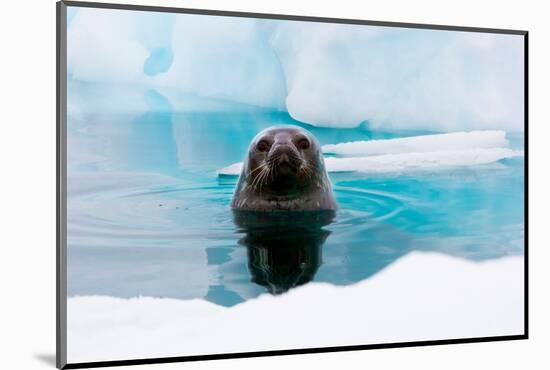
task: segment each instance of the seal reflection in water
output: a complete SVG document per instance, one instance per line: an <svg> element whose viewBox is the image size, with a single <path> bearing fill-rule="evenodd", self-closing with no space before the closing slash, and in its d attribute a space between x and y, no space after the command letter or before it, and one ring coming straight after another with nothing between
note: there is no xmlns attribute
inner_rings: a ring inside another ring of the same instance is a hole
<svg viewBox="0 0 550 370"><path fill-rule="evenodd" d="M275 294L281 294L292 288L306 283L312 280L322 262L322 246L331 232L322 228L334 219L334 211L278 212L255 212L234 210L234 220L239 232L245 233L244 237L239 240L239 244L247 247L248 266L253 282L267 288L268 292Z"/></svg>
<svg viewBox="0 0 550 370"><path fill-rule="evenodd" d="M312 134L297 126L276 126L263 130L251 142L231 205L236 225L246 235L238 242L248 248L248 264L253 282L266 287L272 294L280 294L295 286L301 285L312 280L321 263L321 249L330 232L321 228L332 222L337 205L325 167L320 145Z"/></svg>

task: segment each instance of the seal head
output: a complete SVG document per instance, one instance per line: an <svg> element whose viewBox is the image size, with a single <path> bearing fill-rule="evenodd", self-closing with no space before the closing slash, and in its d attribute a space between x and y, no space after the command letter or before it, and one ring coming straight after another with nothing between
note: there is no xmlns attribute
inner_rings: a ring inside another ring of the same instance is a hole
<svg viewBox="0 0 550 370"><path fill-rule="evenodd" d="M259 133L251 142L231 205L233 209L239 210L262 211L302 211L335 210L337 206L326 170L320 145L314 136L309 132L297 126L275 126L266 129Z"/></svg>

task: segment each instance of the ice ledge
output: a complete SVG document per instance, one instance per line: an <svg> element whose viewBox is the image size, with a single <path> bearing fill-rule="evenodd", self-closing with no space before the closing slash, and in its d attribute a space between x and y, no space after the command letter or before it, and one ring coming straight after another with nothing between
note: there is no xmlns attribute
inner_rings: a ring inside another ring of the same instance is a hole
<svg viewBox="0 0 550 370"><path fill-rule="evenodd" d="M494 148L507 147L509 143L507 139L505 131L473 131L469 132L456 132L443 134L427 135L383 140L359 141L335 144L324 145L322 149L324 153L328 153L351 156L364 155L396 154L405 153L452 151L471 149Z"/></svg>
<svg viewBox="0 0 550 370"><path fill-rule="evenodd" d="M400 259L373 277L350 286L340 287L324 283L310 283L281 296L264 295L229 308L201 300L182 301L171 299L143 297L128 299L108 297L76 297L68 299L68 357L70 362L80 362L238 352L427 340L514 335L523 333L524 259L518 255L479 263L435 253L413 252Z"/></svg>

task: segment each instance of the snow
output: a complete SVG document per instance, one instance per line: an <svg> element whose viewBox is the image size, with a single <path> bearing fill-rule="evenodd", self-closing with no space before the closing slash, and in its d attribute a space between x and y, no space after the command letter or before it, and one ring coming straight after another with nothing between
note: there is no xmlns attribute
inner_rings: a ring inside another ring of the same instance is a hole
<svg viewBox="0 0 550 370"><path fill-rule="evenodd" d="M473 262L435 253L413 252L403 257L370 279L345 287L339 287L324 283L310 283L281 296L264 295L229 308L198 299L184 301L164 298L139 297L128 299L100 296L72 297L68 299L68 359L70 363L158 357L350 345L523 334L523 257L511 256L484 262Z"/></svg>

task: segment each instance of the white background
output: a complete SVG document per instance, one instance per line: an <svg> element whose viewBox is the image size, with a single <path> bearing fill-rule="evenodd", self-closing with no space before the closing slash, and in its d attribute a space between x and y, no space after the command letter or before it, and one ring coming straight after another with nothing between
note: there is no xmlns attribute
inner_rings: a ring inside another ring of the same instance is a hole
<svg viewBox="0 0 550 370"><path fill-rule="evenodd" d="M0 91L2 95L0 106L1 222L1 301L0 310L1 367L30 369L53 368L55 349L55 37L55 2L51 0L12 0L2 3L0 30ZM345 0L327 2L298 0L198 0L194 1L178 0L128 1L133 3L361 19L500 28L525 29L530 30L530 167L530 294L530 339L526 341L484 343L307 355L142 366L143 369L272 369L308 367L354 369L358 368L481 369L548 368L550 299L550 248L546 223L550 218L547 214L549 183L549 119L550 23L542 1L461 1L414 0L368 2Z"/></svg>

